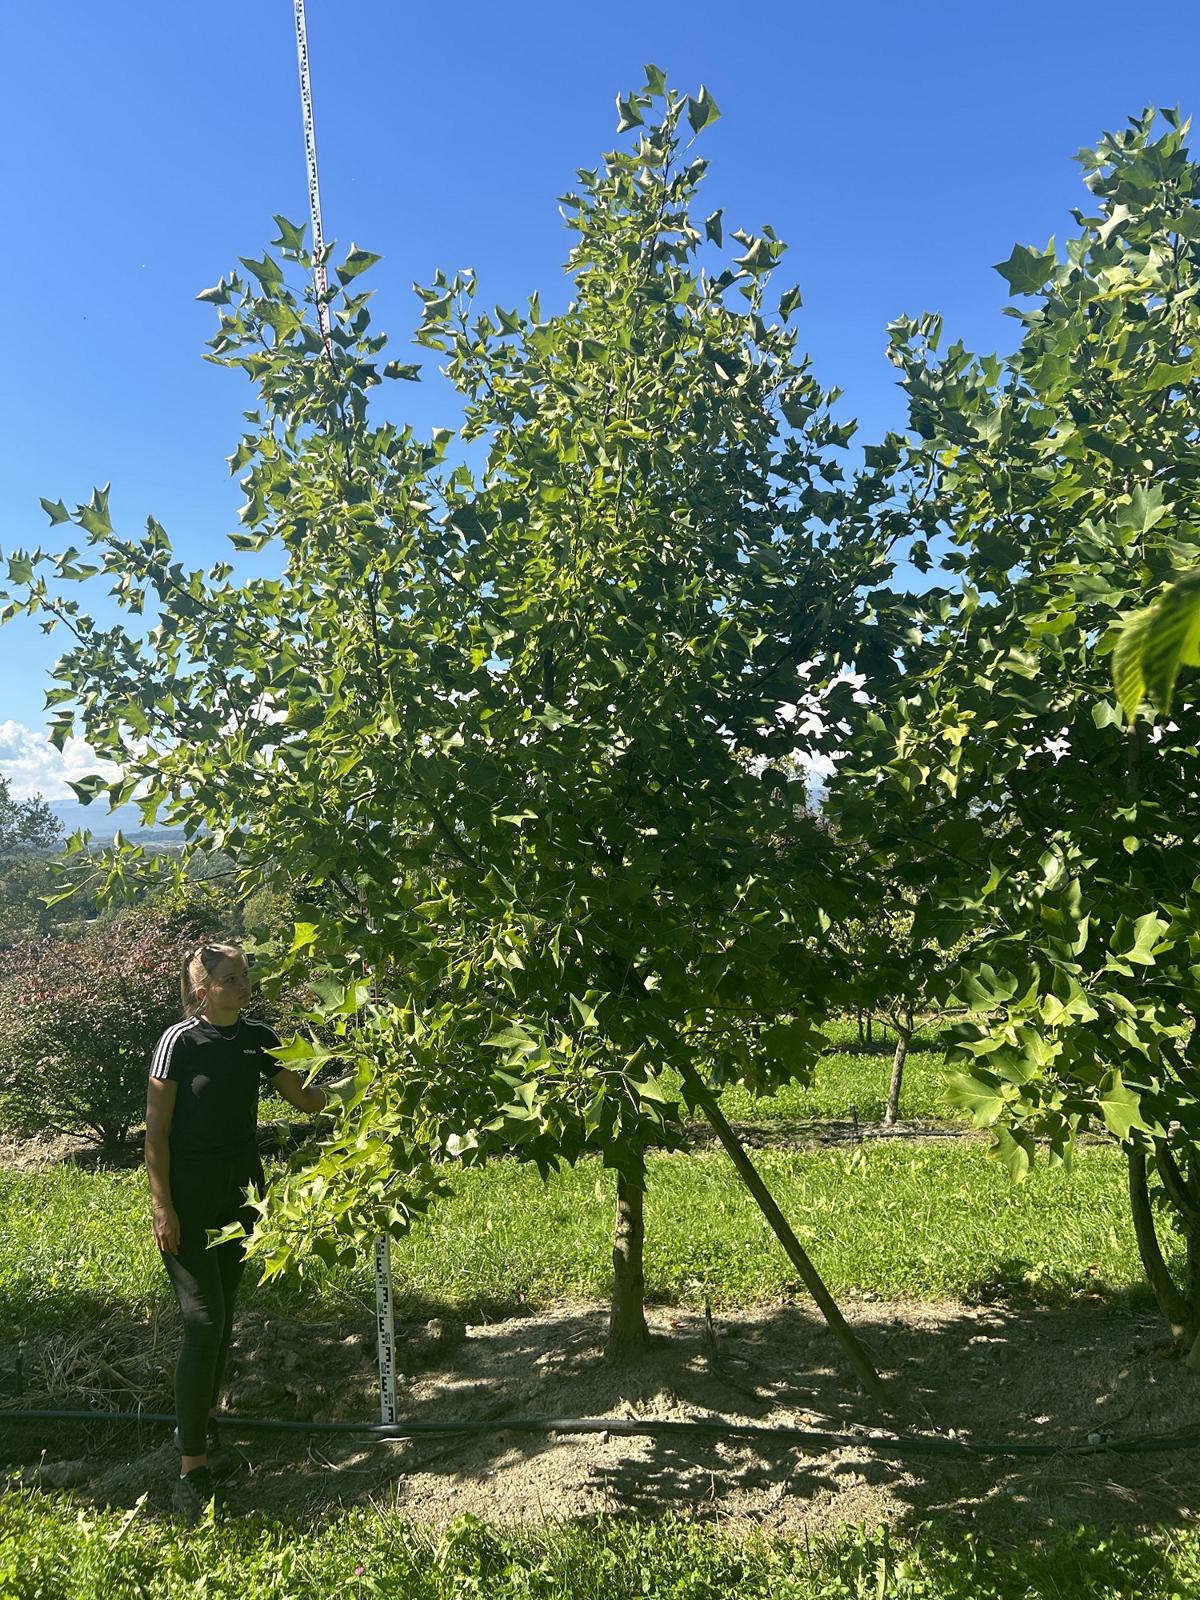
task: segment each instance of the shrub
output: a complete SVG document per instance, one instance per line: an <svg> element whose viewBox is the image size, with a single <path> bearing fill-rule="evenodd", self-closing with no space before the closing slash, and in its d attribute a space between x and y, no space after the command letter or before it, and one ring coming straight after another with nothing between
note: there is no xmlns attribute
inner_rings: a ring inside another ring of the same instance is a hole
<svg viewBox="0 0 1200 1600"><path fill-rule="evenodd" d="M0 1124L19 1134L55 1133L84 1134L110 1146L121 1145L144 1112L149 1052L162 1029L179 1018L178 969L192 929L177 916L158 910L139 909L74 933L29 941L8 952L0 992Z"/></svg>

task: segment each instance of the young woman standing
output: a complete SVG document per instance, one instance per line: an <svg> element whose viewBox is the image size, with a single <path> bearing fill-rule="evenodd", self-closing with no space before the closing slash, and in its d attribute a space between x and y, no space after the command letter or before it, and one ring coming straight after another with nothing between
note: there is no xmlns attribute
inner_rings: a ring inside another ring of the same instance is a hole
<svg viewBox="0 0 1200 1600"><path fill-rule="evenodd" d="M213 1496L213 1480L208 1457L214 1441L210 1416L217 1403L231 1333L235 1298L244 1267L244 1244L240 1240L208 1248L206 1232L240 1220L249 1230L257 1216L247 1195L262 1197L266 1185L256 1142L259 1084L268 1084L300 1111L317 1112L353 1093L354 1075L323 1087L305 1086L297 1074L266 1053L281 1042L269 1024L241 1015L252 997L246 959L236 944L204 944L185 957L180 984L185 1019L165 1030L152 1054L147 1101L145 1156L153 1207L153 1233L175 1292L183 1323L183 1339L175 1372L176 1444L181 1456L180 1473L172 1491L175 1510L194 1522Z"/></svg>

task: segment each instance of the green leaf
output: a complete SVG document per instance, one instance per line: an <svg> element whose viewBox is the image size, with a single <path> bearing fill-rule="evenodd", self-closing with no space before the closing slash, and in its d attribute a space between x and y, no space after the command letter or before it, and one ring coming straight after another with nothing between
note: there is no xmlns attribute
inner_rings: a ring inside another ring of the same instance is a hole
<svg viewBox="0 0 1200 1600"><path fill-rule="evenodd" d="M996 1122L1004 1107L1005 1099L994 1082L963 1073L951 1075L947 1081L946 1096L950 1104L967 1112L978 1126L987 1126Z"/></svg>
<svg viewBox="0 0 1200 1600"><path fill-rule="evenodd" d="M1126 1141L1133 1130L1148 1132L1152 1131L1141 1115L1140 1097L1124 1085L1120 1071L1113 1070L1108 1073L1103 1081L1096 1103L1097 1108L1109 1130L1122 1142Z"/></svg>
<svg viewBox="0 0 1200 1600"><path fill-rule="evenodd" d="M1038 293L1055 270L1057 260L1051 239L1046 252L1039 252L1022 245L1015 245L1007 261L995 264L995 269L1008 283L1013 294L1032 295Z"/></svg>
<svg viewBox="0 0 1200 1600"><path fill-rule="evenodd" d="M223 276L217 284L198 293L195 297L196 301L218 304L227 304L231 299L230 289Z"/></svg>
<svg viewBox="0 0 1200 1600"><path fill-rule="evenodd" d="M1180 667L1200 665L1200 566L1182 575L1150 606L1130 617L1124 624L1112 659L1112 676L1117 695L1126 717L1132 719L1143 700L1148 698L1164 713L1169 711Z"/></svg>
<svg viewBox="0 0 1200 1600"><path fill-rule="evenodd" d="M666 1106L678 1104L678 1097L669 1095L664 1091L656 1080L652 1079L641 1081L629 1079L630 1087L635 1090L640 1100L648 1103Z"/></svg>
<svg viewBox="0 0 1200 1600"><path fill-rule="evenodd" d="M623 133L644 124L639 103L639 97L631 94L624 99L618 94L616 102L619 118L617 132Z"/></svg>
<svg viewBox="0 0 1200 1600"><path fill-rule="evenodd" d="M78 781L68 780L69 787L73 790L82 805L89 805L96 796L109 787L109 780L98 775L92 774Z"/></svg>
<svg viewBox="0 0 1200 1600"><path fill-rule="evenodd" d="M295 1066L304 1070L315 1069L324 1063L335 1058L334 1053L327 1050L310 1039L297 1033L291 1039L268 1052L282 1065Z"/></svg>
<svg viewBox="0 0 1200 1600"><path fill-rule="evenodd" d="M662 96L666 90L666 75L660 68L652 64L646 64L644 68L646 93L652 96Z"/></svg>
<svg viewBox="0 0 1200 1600"><path fill-rule="evenodd" d="M1114 520L1118 526L1128 529L1137 537L1142 537L1166 515L1168 509L1165 505L1161 486L1155 485L1148 490L1140 486L1134 490L1128 503L1120 507Z"/></svg>
<svg viewBox="0 0 1200 1600"><path fill-rule="evenodd" d="M723 209L717 209L705 218L705 231L707 239L719 247L723 246Z"/></svg>
<svg viewBox="0 0 1200 1600"><path fill-rule="evenodd" d="M779 311L782 318L787 319L802 305L801 291L798 286L793 286L782 295L779 304Z"/></svg>
<svg viewBox="0 0 1200 1600"><path fill-rule="evenodd" d="M258 279L264 293L271 296L285 281L284 271L274 259L265 253L261 262L250 258L239 258L242 264Z"/></svg>
<svg viewBox="0 0 1200 1600"><path fill-rule="evenodd" d="M352 280L382 259L380 255L360 249L352 243L345 261L335 269L340 282L344 285Z"/></svg>
<svg viewBox="0 0 1200 1600"><path fill-rule="evenodd" d="M290 950L290 954L311 948L316 943L319 933L319 926L315 923L304 921L299 921L294 924L294 935Z"/></svg>
<svg viewBox="0 0 1200 1600"><path fill-rule="evenodd" d="M536 1046L536 1041L526 1030L516 1023L510 1023L502 1029L483 1041L485 1047L508 1049Z"/></svg>
<svg viewBox="0 0 1200 1600"><path fill-rule="evenodd" d="M1093 723L1099 729L1113 725L1119 725L1121 721L1121 711L1119 706L1108 700L1098 700L1093 706L1091 713Z"/></svg>
<svg viewBox="0 0 1200 1600"><path fill-rule="evenodd" d="M719 109L705 86L701 85L697 95L687 99L687 116L694 133L698 134L717 120L720 115Z"/></svg>
<svg viewBox="0 0 1200 1600"><path fill-rule="evenodd" d="M306 224L293 224L277 213L273 218L279 230L279 237L271 242L278 247L298 252L303 250L306 231Z"/></svg>
<svg viewBox="0 0 1200 1600"><path fill-rule="evenodd" d="M48 516L52 525L55 525L70 520L70 515L62 499L52 502L41 496L40 504Z"/></svg>
<svg viewBox="0 0 1200 1600"><path fill-rule="evenodd" d="M1004 1127L996 1128L994 1152L1005 1165L1013 1182L1020 1182L1026 1177L1031 1167L1034 1147L1031 1137L1025 1132L1015 1133Z"/></svg>
<svg viewBox="0 0 1200 1600"><path fill-rule="evenodd" d="M108 507L110 485L105 484L102 488L95 488L91 497L85 506L77 508L75 521L87 531L97 537L103 537L113 532Z"/></svg>
<svg viewBox="0 0 1200 1600"><path fill-rule="evenodd" d="M571 1007L577 1018L580 1026L584 1031L598 1028L598 1023L596 1013L592 1005L586 999L582 1000L573 994L569 997Z"/></svg>
<svg viewBox="0 0 1200 1600"><path fill-rule="evenodd" d="M1139 916L1132 924L1125 916L1120 918L1114 931L1111 948L1123 961L1141 966L1154 966L1156 958L1156 952L1169 925L1152 911Z"/></svg>
<svg viewBox="0 0 1200 1600"><path fill-rule="evenodd" d="M417 363L403 363L394 360L387 362L383 369L383 374L385 378L409 381L420 381L421 365Z"/></svg>

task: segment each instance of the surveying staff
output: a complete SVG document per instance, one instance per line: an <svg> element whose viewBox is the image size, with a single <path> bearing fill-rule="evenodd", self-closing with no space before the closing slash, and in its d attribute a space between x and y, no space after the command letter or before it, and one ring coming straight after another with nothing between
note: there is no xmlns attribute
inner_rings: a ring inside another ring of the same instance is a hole
<svg viewBox="0 0 1200 1600"><path fill-rule="evenodd" d="M264 1194L265 1180L256 1142L259 1084L268 1083L301 1112L321 1112L333 1098L345 1100L354 1091L354 1075L323 1087L305 1086L299 1076L267 1053L281 1042L269 1024L241 1015L252 997L246 959L236 944L203 944L184 958L181 979L184 1020L165 1029L152 1054L147 1097L145 1157L153 1205L153 1234L176 1295L183 1324L183 1339L175 1372L176 1446L181 1456L180 1474L173 1488L173 1507L189 1521L196 1521L213 1496L213 1476L208 1457L216 1442L210 1416L217 1403L231 1334L235 1298L244 1267L244 1240L208 1248L206 1232L240 1221L249 1231L256 1216L250 1197Z"/></svg>

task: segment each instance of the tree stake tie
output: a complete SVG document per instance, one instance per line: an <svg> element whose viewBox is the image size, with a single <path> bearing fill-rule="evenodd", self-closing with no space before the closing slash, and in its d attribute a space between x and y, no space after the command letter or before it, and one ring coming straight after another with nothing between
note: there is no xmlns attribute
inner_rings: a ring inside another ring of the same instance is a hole
<svg viewBox="0 0 1200 1600"><path fill-rule="evenodd" d="M302 109L313 247L314 274L319 324L327 355L332 362L333 356L330 333L319 182L304 0L295 0L295 19Z"/></svg>

